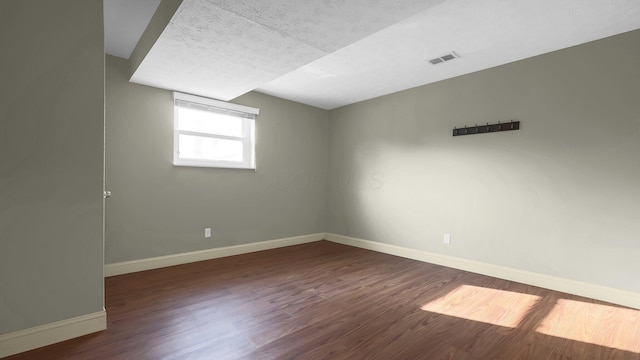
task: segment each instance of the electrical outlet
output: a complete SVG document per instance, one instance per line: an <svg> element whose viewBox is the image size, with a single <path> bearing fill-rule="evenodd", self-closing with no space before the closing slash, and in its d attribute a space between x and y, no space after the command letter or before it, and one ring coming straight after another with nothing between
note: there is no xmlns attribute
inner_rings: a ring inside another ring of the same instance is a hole
<svg viewBox="0 0 640 360"><path fill-rule="evenodd" d="M451 235L447 233L446 232L443 236L443 244L450 245L451 241Z"/></svg>
<svg viewBox="0 0 640 360"><path fill-rule="evenodd" d="M211 228L205 228L204 235L205 238L210 238L212 237L211 232Z"/></svg>

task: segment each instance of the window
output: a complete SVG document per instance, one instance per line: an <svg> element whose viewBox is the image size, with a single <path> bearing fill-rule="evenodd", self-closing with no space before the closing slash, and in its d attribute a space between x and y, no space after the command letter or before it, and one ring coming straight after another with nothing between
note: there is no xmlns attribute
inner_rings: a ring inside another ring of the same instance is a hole
<svg viewBox="0 0 640 360"><path fill-rule="evenodd" d="M255 151L254 130L255 116L259 113L259 109L249 107L191 95L174 92L174 165L185 166L255 169Z"/></svg>

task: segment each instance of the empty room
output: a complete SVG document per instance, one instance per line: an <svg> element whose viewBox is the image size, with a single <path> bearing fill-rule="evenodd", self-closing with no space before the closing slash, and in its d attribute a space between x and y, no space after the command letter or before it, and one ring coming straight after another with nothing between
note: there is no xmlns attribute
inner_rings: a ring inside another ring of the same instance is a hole
<svg viewBox="0 0 640 360"><path fill-rule="evenodd" d="M316 0L0 0L0 358L11 360L40 359L271 359L640 360L640 2L636 0Z"/></svg>

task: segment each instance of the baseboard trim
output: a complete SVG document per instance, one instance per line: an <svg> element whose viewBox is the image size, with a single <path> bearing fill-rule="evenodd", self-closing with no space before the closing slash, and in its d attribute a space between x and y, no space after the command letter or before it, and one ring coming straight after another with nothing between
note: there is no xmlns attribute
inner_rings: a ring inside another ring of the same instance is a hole
<svg viewBox="0 0 640 360"><path fill-rule="evenodd" d="M130 261L108 264L105 265L104 269L105 277L113 276L183 264L200 261L254 252L307 243L318 241L324 239L325 233L316 233L307 235L278 239L240 245L176 254Z"/></svg>
<svg viewBox="0 0 640 360"><path fill-rule="evenodd" d="M337 234L327 233L324 239L338 243L412 259L494 277L526 284L612 303L633 308L640 309L640 293L633 292L609 287L562 278L505 267L444 255L391 245Z"/></svg>
<svg viewBox="0 0 640 360"><path fill-rule="evenodd" d="M59 321L14 332L2 335L0 335L0 358L6 357L45 346L64 341L106 329L107 321L106 311L104 310L98 312Z"/></svg>
<svg viewBox="0 0 640 360"><path fill-rule="evenodd" d="M233 246L130 261L110 264L105 265L105 276L107 277L177 265L283 247L319 241L323 239L342 244L449 267L480 274L540 287L608 302L624 306L640 309L640 294L624 290L516 269L460 258L361 239L332 233L319 233Z"/></svg>

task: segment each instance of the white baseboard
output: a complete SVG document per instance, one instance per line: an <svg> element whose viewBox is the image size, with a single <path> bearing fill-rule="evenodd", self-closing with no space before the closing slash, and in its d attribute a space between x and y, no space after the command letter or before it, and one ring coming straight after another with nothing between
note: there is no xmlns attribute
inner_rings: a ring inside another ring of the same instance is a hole
<svg viewBox="0 0 640 360"><path fill-rule="evenodd" d="M557 277L510 268L459 258L381 243L335 234L327 233L325 239L333 242L426 262L471 272L517 282L562 292L586 297L629 307L640 309L640 293L632 292L614 288Z"/></svg>
<svg viewBox="0 0 640 360"><path fill-rule="evenodd" d="M248 253L301 244L323 240L326 235L323 233L305 235L279 239L246 244L177 254L136 260L110 264L106 264L104 268L105 277L113 276L142 271L177 265L206 260Z"/></svg>
<svg viewBox="0 0 640 360"><path fill-rule="evenodd" d="M640 309L640 293L632 292L614 288L531 272L460 258L387 244L330 233L312 234L220 248L210 249L186 253L136 260L105 265L105 277L113 276L206 260L313 242L325 239L334 242L444 266L503 279L531 285L630 307Z"/></svg>
<svg viewBox="0 0 640 360"><path fill-rule="evenodd" d="M2 335L0 335L0 358L9 356L67 340L100 331L105 330L107 322L106 311L104 310L98 312L51 323L22 330Z"/></svg>

